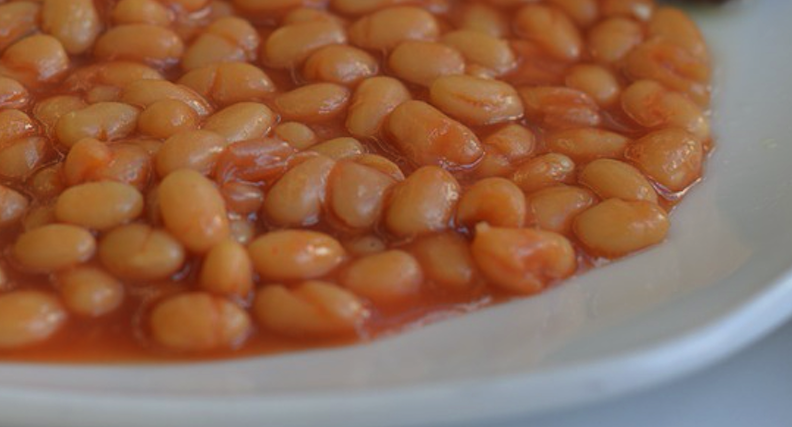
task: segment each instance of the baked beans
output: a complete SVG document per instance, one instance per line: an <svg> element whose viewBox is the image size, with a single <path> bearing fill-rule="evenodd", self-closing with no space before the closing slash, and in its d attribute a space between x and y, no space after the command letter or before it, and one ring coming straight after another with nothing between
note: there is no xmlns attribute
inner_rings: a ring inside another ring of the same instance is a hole
<svg viewBox="0 0 792 427"><path fill-rule="evenodd" d="M100 2L89 0L0 1L0 243L7 249L0 253L0 359L61 361L219 358L339 344L381 336L406 325L437 318L439 312L460 311L539 292L575 274L662 242L669 233L671 210L702 176L707 155L713 146L709 109L713 63L701 32L685 12L647 0L123 0Z"/></svg>

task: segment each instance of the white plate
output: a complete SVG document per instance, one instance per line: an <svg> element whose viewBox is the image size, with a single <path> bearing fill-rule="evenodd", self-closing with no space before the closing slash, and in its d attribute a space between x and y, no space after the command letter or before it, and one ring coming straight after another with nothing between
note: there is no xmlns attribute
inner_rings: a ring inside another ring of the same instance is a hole
<svg viewBox="0 0 792 427"><path fill-rule="evenodd" d="M590 273L541 296L478 312L365 346L232 362L156 367L67 367L5 364L0 367L0 419L7 425L98 427L154 425L161 426L408 426L491 420L610 396L677 377L720 359L757 339L792 314L792 137L792 48L791 1L743 2L696 15L703 26L718 65L715 127L720 146L709 164L707 178L674 213L671 240L653 250Z"/></svg>

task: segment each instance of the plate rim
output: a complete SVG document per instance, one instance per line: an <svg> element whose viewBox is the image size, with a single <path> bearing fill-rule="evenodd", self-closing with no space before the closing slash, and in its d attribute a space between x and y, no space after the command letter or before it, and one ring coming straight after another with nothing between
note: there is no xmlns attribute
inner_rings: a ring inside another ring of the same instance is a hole
<svg viewBox="0 0 792 427"><path fill-rule="evenodd" d="M30 406L46 405L55 412L68 410L75 417L73 425L93 426L80 417L80 410L99 405L110 405L116 415L155 415L189 407L194 414L181 420L185 421L218 411L239 410L244 419L259 415L277 416L273 421L286 421L288 425L310 425L301 420L293 424L284 416L296 408L311 406L312 417L325 417L348 412L374 402L380 417L383 410L394 414L402 407L420 406L437 408L432 416L437 417L451 397L462 395L496 393L500 395L530 391L522 397L534 397L540 383L553 389L544 395L554 397L519 406L508 403L496 404L487 412L465 410L456 414L442 413L442 423L490 421L495 416L509 418L553 411L559 408L610 400L623 395L659 386L693 373L719 362L740 351L769 334L792 317L792 266L778 274L762 289L721 316L714 317L682 334L656 341L651 345L588 361L562 364L540 371L493 375L484 379L444 380L392 386L378 386L365 390L320 391L276 394L236 394L189 396L174 394L157 395L117 392L51 390L41 387L11 387L0 385L0 410ZM403 427L425 425L427 414L422 412L420 418L390 419L385 425Z"/></svg>

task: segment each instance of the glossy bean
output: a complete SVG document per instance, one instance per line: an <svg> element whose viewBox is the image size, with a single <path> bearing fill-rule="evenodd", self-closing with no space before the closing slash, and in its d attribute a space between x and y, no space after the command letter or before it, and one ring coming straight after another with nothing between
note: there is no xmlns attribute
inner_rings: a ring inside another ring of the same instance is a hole
<svg viewBox="0 0 792 427"><path fill-rule="evenodd" d="M222 136L230 143L262 137L268 134L277 117L271 109L263 104L251 102L241 102L227 107L215 113L206 120L203 129L212 131Z"/></svg>
<svg viewBox="0 0 792 427"><path fill-rule="evenodd" d="M526 216L525 197L521 189L508 179L495 177L496 178L486 178L478 181L465 191L459 201L456 219L459 224L472 228L481 221L494 226L519 228L523 226Z"/></svg>
<svg viewBox="0 0 792 427"><path fill-rule="evenodd" d="M384 206L387 190L397 182L393 178L371 167L352 161L340 161L334 168L329 178L327 204L329 210L336 220L340 221L343 225L352 229L368 229L373 227L380 219Z"/></svg>
<svg viewBox="0 0 792 427"><path fill-rule="evenodd" d="M99 58L107 60L114 60L119 59L123 60L138 61L154 65L165 66L172 65L182 57L184 50L184 44L177 34L167 28L156 25L144 24L127 24L113 27L98 38L94 47L94 55Z"/></svg>
<svg viewBox="0 0 792 427"><path fill-rule="evenodd" d="M67 268L89 260L94 254L96 250L96 241L89 231L79 226L63 224L50 224L21 233L15 243L12 250L14 258L24 269L36 272L49 273Z"/></svg>
<svg viewBox="0 0 792 427"><path fill-rule="evenodd" d="M3 185L0 185L0 228L4 228L17 223L22 219L29 207L29 202L27 198L17 191Z"/></svg>
<svg viewBox="0 0 792 427"><path fill-rule="evenodd" d="M344 44L346 40L346 35L342 26L334 22L305 22L280 27L271 34L262 47L262 59L266 65L276 68L291 68L299 66L315 51L324 46L335 44Z"/></svg>
<svg viewBox="0 0 792 427"><path fill-rule="evenodd" d="M408 253L400 250L390 250L360 258L352 263L344 272L341 277L341 284L354 293L372 301L376 304L387 304L403 302L420 293L423 275L420 265L414 257Z"/></svg>
<svg viewBox="0 0 792 427"><path fill-rule="evenodd" d="M475 236L471 248L474 260L485 276L496 286L507 291L520 294L534 294L541 291L556 281L567 278L576 271L576 259L574 249L565 237L552 232L530 229L497 228L484 224L477 226Z"/></svg>
<svg viewBox="0 0 792 427"><path fill-rule="evenodd" d="M430 86L438 77L462 74L465 69L465 61L463 56L455 49L442 43L422 41L404 41L393 50L388 59L389 69L400 79L423 86Z"/></svg>
<svg viewBox="0 0 792 427"><path fill-rule="evenodd" d="M616 17L599 22L589 31L588 38L588 48L590 53L596 60L606 63L614 63L621 60L631 51L643 41L644 37L644 31L640 24L630 19L621 17Z"/></svg>
<svg viewBox="0 0 792 427"><path fill-rule="evenodd" d="M380 10L363 17L351 25L348 31L350 42L359 47L372 50L390 50L394 48L400 43L407 40L422 40L431 41L437 39L440 31L438 24L433 15L420 8L408 6L398 6Z"/></svg>
<svg viewBox="0 0 792 427"><path fill-rule="evenodd" d="M0 108L7 109L21 108L27 105L30 100L30 95L24 85L12 78L0 76Z"/></svg>
<svg viewBox="0 0 792 427"><path fill-rule="evenodd" d="M196 171L185 169L181 169L168 174L162 181L159 187L160 206L165 226L188 250L199 253L205 253L213 246L227 238L229 234L228 221L224 200L215 184Z"/></svg>
<svg viewBox="0 0 792 427"><path fill-rule="evenodd" d="M444 34L441 39L443 43L456 49L464 58L470 64L474 64L484 68L493 76L498 76L506 73L515 68L517 64L517 60L512 49L507 41L484 33L472 30L458 30Z"/></svg>
<svg viewBox="0 0 792 427"><path fill-rule="evenodd" d="M246 311L230 301L204 292L185 292L159 302L153 309L148 320L153 340L158 344L168 349L178 351L204 351L225 348L232 348L242 344L251 333L252 323Z"/></svg>
<svg viewBox="0 0 792 427"><path fill-rule="evenodd" d="M390 232L401 237L412 236L445 230L450 226L453 214L460 197L460 186L454 177L441 168L434 166L427 166L419 169L393 188L389 203L385 213L385 225Z"/></svg>
<svg viewBox="0 0 792 427"><path fill-rule="evenodd" d="M611 71L604 67L596 65L584 64L573 66L566 74L565 81L567 87L578 90L585 93L601 106L606 107L613 105L618 100L621 89L618 81L616 77Z"/></svg>
<svg viewBox="0 0 792 427"><path fill-rule="evenodd" d="M29 290L19 290L0 295L0 348L11 349L27 347L44 342L57 333L64 325L67 319L67 314L57 297L48 292Z"/></svg>
<svg viewBox="0 0 792 427"><path fill-rule="evenodd" d="M199 119L198 115L195 111L182 101L171 99L164 99L153 103L140 113L137 126L141 132L152 137L166 139L176 134L196 129L199 125Z"/></svg>
<svg viewBox="0 0 792 427"><path fill-rule="evenodd" d="M82 184L68 188L58 197L55 207L55 214L58 221L78 225L86 228L98 230L107 230L130 221L138 217L143 212L143 197L137 189L130 185L117 182L106 181Z"/></svg>
<svg viewBox="0 0 792 427"><path fill-rule="evenodd" d="M638 169L622 161L611 159L600 159L587 164L581 171L578 178L579 183L593 190L601 199L617 198L628 201L638 201L642 200L657 203L658 199L656 192L649 181L644 177Z"/></svg>
<svg viewBox="0 0 792 427"><path fill-rule="evenodd" d="M37 87L43 84L52 83L63 78L69 67L69 60L68 55L63 46L58 39L48 35L33 35L22 39L7 48L0 58L0 75L13 78L29 87Z"/></svg>
<svg viewBox="0 0 792 427"><path fill-rule="evenodd" d="M317 143L318 139L316 135L310 127L302 123L296 122L284 122L277 125L273 128L273 134L287 143L294 148L300 150L305 149Z"/></svg>
<svg viewBox="0 0 792 427"><path fill-rule="evenodd" d="M191 70L212 64L228 62L242 62L255 60L260 43L260 39L256 30L247 20L236 17L225 17L217 20L207 27L187 48L181 61L181 66L187 70Z"/></svg>
<svg viewBox="0 0 792 427"><path fill-rule="evenodd" d="M81 54L90 48L93 44L101 30L100 18L95 6L93 0L74 0L66 2L59 0L43 0L41 12L42 29L47 33L59 39L66 51L70 54Z"/></svg>
<svg viewBox="0 0 792 427"><path fill-rule="evenodd" d="M447 232L438 234L426 236L418 239L409 246L409 250L419 262L426 279L434 285L445 291L454 293L459 292L469 292L477 285L480 279L478 271L473 260L469 244L465 239L455 232Z"/></svg>
<svg viewBox="0 0 792 427"><path fill-rule="evenodd" d="M634 142L627 151L626 158L631 161L646 175L668 190L675 192L682 191L694 183L701 177L704 154L701 142L692 135L680 129L671 128L653 132Z"/></svg>
<svg viewBox="0 0 792 427"><path fill-rule="evenodd" d="M499 128L486 137L482 142L485 153L481 161L476 167L475 172L477 177L506 176L515 170L516 165L529 158L534 152L536 138L531 130L521 125L515 124L509 124Z"/></svg>
<svg viewBox="0 0 792 427"><path fill-rule="evenodd" d="M541 229L566 235L570 234L572 222L577 215L595 204L597 200L593 193L587 189L574 186L557 185L539 190L530 194L527 198L526 206L528 223Z"/></svg>
<svg viewBox="0 0 792 427"><path fill-rule="evenodd" d="M261 69L251 64L235 62L210 65L190 71L182 76L179 80L180 84L190 88L205 98L212 101L221 106L225 106L240 102L261 100L266 98L275 90L275 86L268 75Z"/></svg>
<svg viewBox="0 0 792 427"><path fill-rule="evenodd" d="M569 182L573 179L575 170L575 165L574 161L565 155L554 153L549 153L534 158L519 166L516 171L512 174L511 179L520 188L527 193L529 193L545 187L560 183L565 183Z"/></svg>
<svg viewBox="0 0 792 427"><path fill-rule="evenodd" d="M272 186L264 202L263 211L267 218L275 224L282 226L305 226L315 224L319 221L323 204L326 199L326 190L329 176L335 164L333 160L323 156L319 156L307 160L290 169Z"/></svg>
<svg viewBox="0 0 792 427"><path fill-rule="evenodd" d="M387 121L387 131L393 144L410 160L419 165L441 165L451 169L468 167L476 163L484 155L481 145L475 134L468 128L462 124L450 118L432 106L422 101L407 101L402 103L392 111Z"/></svg>
<svg viewBox="0 0 792 427"><path fill-rule="evenodd" d="M574 223L574 231L579 240L593 253L610 258L616 258L661 242L666 236L669 226L667 215L663 209L653 203L642 201L626 201L618 199L609 199L591 208L577 216Z"/></svg>
<svg viewBox="0 0 792 427"><path fill-rule="evenodd" d="M515 33L519 36L537 42L550 54L560 59L571 61L577 60L581 55L583 43L581 34L573 22L562 11L543 5L526 5L519 9L514 18Z"/></svg>
<svg viewBox="0 0 792 427"><path fill-rule="evenodd" d="M121 0L115 4L112 13L112 18L115 24L149 24L167 26L174 20L174 13L158 0Z"/></svg>
<svg viewBox="0 0 792 427"><path fill-rule="evenodd" d="M252 263L244 246L234 240L225 240L211 248L207 254L201 267L198 282L203 290L223 295L234 295L244 298L253 290L253 272Z"/></svg>
<svg viewBox="0 0 792 427"><path fill-rule="evenodd" d="M321 81L345 85L354 84L377 74L379 70L379 63L373 56L360 49L344 45L328 45L316 51L306 60L302 73L305 78L310 81Z"/></svg>
<svg viewBox="0 0 792 427"><path fill-rule="evenodd" d="M148 225L134 223L115 228L103 236L99 244L98 256L105 268L116 277L127 280L146 282L156 280L166 279L179 271L184 263L186 257L184 247L170 234L166 231L154 228Z"/></svg>
<svg viewBox="0 0 792 427"><path fill-rule="evenodd" d="M353 135L361 137L371 137L377 134L383 126L390 113L398 106L404 102L411 99L410 91L397 79L382 76L370 78L362 82L357 88L351 101L346 121L346 127Z"/></svg>
<svg viewBox="0 0 792 427"><path fill-rule="evenodd" d="M438 77L430 86L430 98L432 103L442 111L454 118L471 125L483 125L500 123L518 119L523 115L523 106L517 91L507 83L501 81L461 75Z"/></svg>
<svg viewBox="0 0 792 427"><path fill-rule="evenodd" d="M622 108L627 115L643 127L650 128L676 127L684 129L704 142L710 137L710 127L708 118L699 106L692 100L680 93L667 90L659 83L649 80L639 80L630 85L623 93L621 99Z"/></svg>
<svg viewBox="0 0 792 427"><path fill-rule="evenodd" d="M601 118L597 104L585 93L574 89L563 87L538 86L520 88L519 93L523 102L525 117L533 122L540 123L551 129L564 129L582 127L595 127L600 124Z"/></svg>
<svg viewBox="0 0 792 427"><path fill-rule="evenodd" d="M138 80L126 85L121 95L121 100L126 103L137 106L144 109L153 104L159 101L167 99L177 100L182 102L189 106L201 117L205 117L212 113L212 107L202 96L186 86L169 82L165 80L144 79Z"/></svg>
<svg viewBox="0 0 792 427"><path fill-rule="evenodd" d="M567 156L576 162L585 162L600 158L618 158L622 156L630 140L621 134L596 128L579 128L550 132L545 135L545 145L550 150Z"/></svg>
<svg viewBox="0 0 792 427"><path fill-rule="evenodd" d="M339 242L330 236L322 233L304 230L284 230L270 232L262 235L255 239L247 248L255 270L264 280L300 280L318 278L330 273L342 263L347 255Z"/></svg>
<svg viewBox="0 0 792 427"><path fill-rule="evenodd" d="M0 150L0 177L12 180L22 181L29 177L45 163L53 157L53 152L50 141L42 137L24 137L6 143Z"/></svg>
<svg viewBox="0 0 792 427"><path fill-rule="evenodd" d="M63 304L70 312L83 317L94 318L107 315L119 308L124 299L124 285L111 275L101 269L93 267L78 267L57 274L56 279Z"/></svg>
<svg viewBox="0 0 792 427"><path fill-rule="evenodd" d="M71 147L80 140L86 138L94 138L109 141L125 137L132 133L135 129L140 112L138 108L128 104L113 102L103 102L94 104L82 109L65 114L57 122L55 130L58 140L64 146Z"/></svg>
<svg viewBox="0 0 792 427"><path fill-rule="evenodd" d="M344 111L348 103L350 94L348 89L343 86L331 83L316 83L303 86L278 96L275 100L275 107L284 119L308 122L313 122L325 120L338 116Z"/></svg>
<svg viewBox="0 0 792 427"><path fill-rule="evenodd" d="M306 281L293 288L287 288L281 285L265 285L257 294L253 304L253 311L262 327L282 335L302 337L320 337L346 335L356 332L368 318L370 314L363 301L352 293L332 283L317 281Z"/></svg>

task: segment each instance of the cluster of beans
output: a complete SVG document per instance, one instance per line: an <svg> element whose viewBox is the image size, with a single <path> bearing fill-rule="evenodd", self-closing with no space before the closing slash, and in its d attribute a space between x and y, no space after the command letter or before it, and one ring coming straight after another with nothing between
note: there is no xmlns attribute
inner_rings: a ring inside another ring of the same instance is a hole
<svg viewBox="0 0 792 427"><path fill-rule="evenodd" d="M710 141L707 113L710 68L706 47L694 23L677 9L657 7L652 0L0 0L0 231L4 248L0 274L0 349L43 344L74 324L121 325L136 329L140 347L181 353L236 349L271 336L313 339L366 333L372 321L446 295L467 302L497 293L534 294L571 275L590 260L616 258L663 241L669 226L667 210L699 178Z"/></svg>

